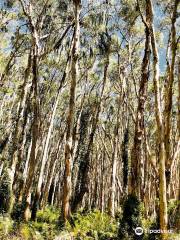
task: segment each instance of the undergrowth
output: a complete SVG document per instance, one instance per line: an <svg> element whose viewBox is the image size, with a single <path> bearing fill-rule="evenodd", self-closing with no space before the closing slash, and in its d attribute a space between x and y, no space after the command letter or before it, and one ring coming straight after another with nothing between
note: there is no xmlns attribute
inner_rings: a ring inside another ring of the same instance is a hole
<svg viewBox="0 0 180 240"><path fill-rule="evenodd" d="M78 240L82 239L89 240L87 239L107 240L107 239L111 240L116 239L117 233L117 223L114 218L113 220L108 214L104 213L99 212L101 211L95 210L95 211L85 214L78 213L73 216L74 226L68 225L67 228L68 231L73 233L74 238Z"/></svg>
<svg viewBox="0 0 180 240"><path fill-rule="evenodd" d="M82 210L73 215L71 221L62 228L60 228L60 224L59 217L60 210L50 206L48 206L43 210L39 210L37 213L37 217L36 221L30 221L26 223L22 221L12 220L8 214L0 215L0 240L108 240L137 239L132 233L127 236L123 236L124 229L126 228L126 232L132 230L126 226L128 225L133 228L138 224L142 224L142 229L158 229L157 221L150 219L146 219L139 215L138 211L143 211L143 209L139 209L140 205L135 206L135 210L131 211L132 210L129 206L129 202L127 202L124 207L127 210L118 215L118 219L110 217L107 213L101 213L100 211L96 210L89 212L84 213ZM171 202L168 207L169 219L169 227L173 229L173 226L177 228L179 224L179 218L177 213L179 209L179 205L175 202ZM155 240L159 239L159 235L151 235L144 234L141 239L146 240ZM170 240L175 240L179 239L178 231L176 233L170 236Z"/></svg>

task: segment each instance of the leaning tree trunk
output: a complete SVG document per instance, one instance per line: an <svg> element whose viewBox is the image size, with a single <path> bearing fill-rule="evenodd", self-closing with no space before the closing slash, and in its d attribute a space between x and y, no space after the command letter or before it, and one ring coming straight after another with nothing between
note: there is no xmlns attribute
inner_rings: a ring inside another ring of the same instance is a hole
<svg viewBox="0 0 180 240"><path fill-rule="evenodd" d="M137 108L136 119L134 137L134 142L131 155L131 169L130 184L129 189L130 193L134 194L139 200L140 198L140 190L141 178L140 165L142 161L142 146L144 127L144 118L145 104L147 88L149 75L150 52L150 33L149 29L145 24L145 35L146 33L145 48L143 62L142 61L141 78L139 91L138 102L138 106ZM146 6L146 21L149 25L150 19L150 15L148 6Z"/></svg>
<svg viewBox="0 0 180 240"><path fill-rule="evenodd" d="M56 168L58 167L58 162L61 151L63 145L64 135L64 130L60 136L59 140L56 147L55 148L55 153L54 151L51 155L51 158L48 169L47 170L47 174L44 187L43 186L42 198L41 196L40 207L43 208L44 208L47 202L49 192L50 188L53 178L53 177L56 173L57 172Z"/></svg>
<svg viewBox="0 0 180 240"><path fill-rule="evenodd" d="M50 120L50 124L49 126L47 135L44 148L43 155L41 163L40 172L39 174L37 186L36 193L33 205L32 212L32 217L31 215L32 220L35 220L36 216L36 213L39 208L39 202L41 193L41 189L43 181L43 176L47 159L48 157L48 150L51 134L53 129L53 125L56 111L59 99L59 93L55 101L52 114Z"/></svg>
<svg viewBox="0 0 180 240"><path fill-rule="evenodd" d="M177 122L178 130L178 140L180 143L180 105L179 103L178 108ZM180 58L179 56L178 63L178 91L179 93L178 98L178 102L180 102ZM178 193L178 200L180 200L180 164L179 166L179 170L178 168L179 172L179 184L178 188L179 186ZM179 153L179 152L177 149L178 153Z"/></svg>
<svg viewBox="0 0 180 240"><path fill-rule="evenodd" d="M157 144L159 147L158 151L159 165L159 196L160 200L159 204L160 208L160 226L161 230L167 230L167 206L166 191L166 187L165 166L165 155L164 134L164 129L162 116L161 101L160 96L159 75L159 60L157 47L154 29L153 22L153 9L151 0L148 0L147 3L150 13L151 21L149 26L151 35L151 41L153 57L153 75L154 73L153 80L154 84L155 100L155 109L157 128ZM162 234L162 240L167 239L167 234L163 233Z"/></svg>
<svg viewBox="0 0 180 240"><path fill-rule="evenodd" d="M123 170L123 191L125 195L127 192L128 176L128 167L129 169L128 164L129 166L128 161L128 152L129 138L129 134L128 125L125 129L124 133L124 137L122 145L122 154Z"/></svg>
<svg viewBox="0 0 180 240"><path fill-rule="evenodd" d="M172 20L171 31L171 56L172 54L171 61L171 65L168 60L168 77L166 91L165 99L165 103L164 120L165 126L164 131L165 129L164 138L165 143L166 161L166 173L167 189L169 197L170 197L170 191L171 167L172 162L171 159L171 141L170 137L171 133L171 116L172 106L173 90L174 76L175 62L177 49L176 34L176 27L175 27L177 16L177 10L179 2L179 0L175 0L174 5Z"/></svg>
<svg viewBox="0 0 180 240"><path fill-rule="evenodd" d="M43 176L48 156L48 149L51 136L53 129L53 125L57 108L58 106L61 90L65 81L68 69L69 56L68 58L65 70L62 77L58 91L56 99L54 103L53 110L50 118L50 122L46 139L44 148L43 153L41 164L40 171L38 179L37 187L34 201L32 211L32 219L35 220L37 211L39 208L41 192L41 189L43 181Z"/></svg>
<svg viewBox="0 0 180 240"><path fill-rule="evenodd" d="M18 159L18 155L20 151L20 141L23 135L25 124L22 126L22 121L25 121L25 119L23 119L26 106L27 93L28 89L28 81L30 73L31 67L31 53L29 53L27 67L24 74L24 80L20 97L20 101L18 106L17 115L16 119L14 132L12 138L12 152L10 166L10 188L12 192L13 190L13 184L15 180L15 177L17 169L17 164L21 165L20 164L20 159ZM10 199L12 207L13 207L13 202L12 204L13 199ZM12 193L12 198L14 198L14 196Z"/></svg>
<svg viewBox="0 0 180 240"><path fill-rule="evenodd" d="M70 95L69 106L67 118L67 130L66 134L65 151L65 164L64 181L63 190L62 213L63 221L66 222L66 221L70 216L71 212L70 208L71 188L71 169L73 152L72 150L73 128L73 123L75 108L75 100L76 84L78 76L78 61L79 51L80 29L80 19L81 4L81 0L73 0L74 5L75 25L75 30L73 42L71 61L71 76Z"/></svg>
<svg viewBox="0 0 180 240"><path fill-rule="evenodd" d="M99 115L101 110L102 100L107 79L108 68L109 64L110 44L111 43L107 43L109 44L106 54L107 54L106 59L104 70L103 85L101 90L99 103L97 105L92 121L92 125L91 132L89 137L88 144L86 151L83 158L80 163L78 173L77 180L75 188L75 193L73 197L72 204L72 212L76 212L78 207L78 206L82 204L83 198L86 192L88 192L89 179L90 161L90 157L92 150L93 146L94 138L96 131L99 118Z"/></svg>
<svg viewBox="0 0 180 240"><path fill-rule="evenodd" d="M28 220L30 216L30 200L31 188L33 180L36 164L36 150L38 137L39 127L39 118L38 120L39 114L38 94L37 84L38 86L38 55L37 46L35 45L33 50L32 65L33 76L32 83L33 98L32 99L33 116L32 125L32 143L30 156L29 163L29 169L27 175L27 179L25 188L24 193L25 198L26 206L24 213L24 216L25 220Z"/></svg>
<svg viewBox="0 0 180 240"><path fill-rule="evenodd" d="M114 134L113 145L114 147L112 155L111 178L110 194L108 204L109 212L112 217L116 216L115 215L115 201L116 183L116 175L118 152L118 142L119 124L119 116L120 108L120 104L119 102L118 109L116 123L114 129Z"/></svg>
<svg viewBox="0 0 180 240"><path fill-rule="evenodd" d="M100 183L100 210L103 214L104 210L104 199L105 197L104 184L105 186L104 181L105 176L104 178L105 169L106 155L105 150L104 148L106 147L103 147L101 161L101 168Z"/></svg>

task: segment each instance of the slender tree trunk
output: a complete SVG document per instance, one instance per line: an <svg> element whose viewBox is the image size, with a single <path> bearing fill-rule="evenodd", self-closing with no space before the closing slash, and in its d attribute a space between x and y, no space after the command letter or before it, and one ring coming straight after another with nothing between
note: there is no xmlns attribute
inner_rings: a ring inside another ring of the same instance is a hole
<svg viewBox="0 0 180 240"><path fill-rule="evenodd" d="M108 206L109 204L109 212L112 217L116 216L115 215L115 203L116 181L116 172L117 166L118 148L118 141L119 123L119 118L120 106L120 102L118 106L118 107L116 123L114 129L114 137L113 142L114 150L113 148L112 158L111 181L110 192L109 201Z"/></svg>
<svg viewBox="0 0 180 240"><path fill-rule="evenodd" d="M31 53L30 53L28 58L28 62L27 67L25 71L24 80L22 87L22 91L21 93L19 107L18 105L17 117L14 134L12 138L13 138L12 144L13 146L12 158L11 160L10 171L11 187L11 189L13 184L16 167L18 160L18 152L20 147L19 145L19 141L23 132L23 129L21 129L21 121L23 120L25 108L27 106L25 106L27 95L27 85L29 76L31 69Z"/></svg>
<svg viewBox="0 0 180 240"><path fill-rule="evenodd" d="M26 69L24 75L24 81L21 87L22 88L21 92L18 106L17 111L17 115L15 123L15 127L14 131L12 135L12 150L10 166L9 172L10 180L10 184L11 196L9 199L11 207L9 210L10 213L13 208L15 197L14 193L15 193L13 184L15 180L17 177L17 165L20 165L21 164L19 156L21 146L20 146L24 131L25 126L20 126L23 124L21 123L27 120L25 118L23 119L26 106L27 93L28 87L28 81L30 73L31 67L31 53L29 53L28 61Z"/></svg>
<svg viewBox="0 0 180 240"><path fill-rule="evenodd" d="M178 140L180 143L180 104L178 104L178 113L177 118L178 134ZM180 58L179 56L178 63L178 91L179 93L178 98L178 102L180 102ZM177 196L178 194L178 200L180 200L180 163L178 167L179 173L179 181L178 192ZM180 149L180 146L179 147Z"/></svg>
<svg viewBox="0 0 180 240"><path fill-rule="evenodd" d="M62 207L63 211L62 212L62 216L65 223L70 216L71 212L70 208L71 188L71 170L73 151L72 147L73 129L73 123L75 108L75 98L76 84L78 76L78 61L79 51L80 29L80 20L81 2L80 0L75 0L73 1L74 5L75 25L75 30L73 44L71 62L71 77L70 96L69 107L68 111L67 120L67 130L66 134L65 153L65 168L64 177L63 196Z"/></svg>
<svg viewBox="0 0 180 240"><path fill-rule="evenodd" d="M26 199L26 208L24 212L24 216L25 220L28 220L30 216L30 202L31 188L34 175L34 173L36 165L36 150L38 137L39 129L39 110L38 95L38 91L37 87L38 83L38 50L36 45L35 45L33 50L32 65L33 77L32 82L33 96L32 100L33 106L32 135L32 143L30 156L29 163L29 167L28 171L26 184L24 192L24 195Z"/></svg>
<svg viewBox="0 0 180 240"><path fill-rule="evenodd" d="M19 145L21 145L21 147L19 147L18 156L17 155L18 161L18 163L17 161L15 172L13 184L13 191L15 194L17 200L19 198L19 194L23 185L23 177L24 165L27 159L24 159L25 156L26 158L26 154L24 154L26 151L25 146L27 142L27 134L28 130L27 130L29 126L28 125L29 121L28 116L28 108L27 106L25 111L22 125L21 136L19 140ZM27 105L27 100L26 103Z"/></svg>
<svg viewBox="0 0 180 240"><path fill-rule="evenodd" d="M100 178L101 176L100 181L100 210L103 214L104 210L104 194L105 196L104 191L104 180L105 164L106 156L104 146L103 149L101 164L101 174Z"/></svg>
<svg viewBox="0 0 180 240"><path fill-rule="evenodd" d="M139 200L140 198L140 187L141 181L140 164L142 161L142 146L144 127L144 116L147 87L148 83L149 73L150 51L150 33L149 29L145 24L145 35L146 33L145 48L143 62L142 61L141 78L139 92L138 100L138 104L136 118L134 137L134 142L131 155L131 168L130 187L129 189L131 194L132 192ZM148 5L146 5L146 20L148 24L150 21L150 14Z"/></svg>
<svg viewBox="0 0 180 240"><path fill-rule="evenodd" d="M128 127L126 127L124 133L124 137L122 145L122 153L123 169L123 191L125 195L127 192L128 176L129 163L128 158L128 152L129 136L129 132Z"/></svg>
<svg viewBox="0 0 180 240"><path fill-rule="evenodd" d="M165 166L165 156L164 135L164 130L162 116L161 101L160 96L159 75L159 60L157 47L154 29L153 24L153 9L151 0L148 0L147 3L151 16L151 21L149 26L151 35L151 41L153 57L153 75L154 73L153 80L154 84L155 102L155 109L157 128L157 135L159 150L158 148L159 168L159 197L160 203L159 201L160 213L160 226L161 230L167 230L167 206L166 191L166 187ZM167 234L163 233L161 234L163 239L167 239Z"/></svg>
<svg viewBox="0 0 180 240"><path fill-rule="evenodd" d="M60 151L61 150L64 136L64 133L63 133L57 145L57 149L55 153L54 153L50 162L49 169L48 168L47 178L44 188L43 196L41 206L45 206L47 201L49 191L53 178L54 174L56 171L57 163Z"/></svg>
<svg viewBox="0 0 180 240"><path fill-rule="evenodd" d="M43 181L43 176L45 168L46 162L47 162L49 145L50 140L53 129L53 126L56 112L59 101L61 90L66 77L67 71L67 65L65 70L59 87L56 99L54 103L52 114L50 118L50 122L46 139L44 148L43 153L40 170L37 187L35 197L33 206L32 211L32 219L35 220L37 211L39 208L39 202L41 194L41 190ZM68 62L67 60L67 64L68 66Z"/></svg>
<svg viewBox="0 0 180 240"><path fill-rule="evenodd" d="M77 207L81 204L82 204L83 198L85 193L88 192L89 186L88 188L89 183L89 179L90 159L90 155L92 151L95 133L96 131L99 118L99 116L101 109L102 99L106 82L107 81L107 77L109 62L109 57L110 45L108 48L104 70L103 85L101 90L99 103L97 105L92 122L92 127L91 132L89 138L88 145L84 158L81 162L79 168L76 186L75 189L75 195L72 202L72 211L75 212L77 211Z"/></svg>
<svg viewBox="0 0 180 240"><path fill-rule="evenodd" d="M165 143L166 159L166 173L167 189L169 194L170 194L169 183L170 185L171 174L171 170L170 172L172 160L171 159L171 141L170 137L171 133L171 119L172 103L173 91L174 75L175 61L177 49L176 34L176 27L175 27L177 16L177 10L179 2L179 0L175 0L174 2L174 6L172 19L171 34L171 55L172 53L171 61L171 65L168 61L168 75L169 73L166 91L165 102L165 108L164 115L165 129L164 127L165 134L164 139Z"/></svg>
<svg viewBox="0 0 180 240"><path fill-rule="evenodd" d="M94 177L93 181L94 185L93 193L92 204L91 209L94 210L92 209L96 209L98 200L98 168L97 170L98 166L98 157L97 148L96 151L94 162L94 165L93 163L94 167L94 171L93 169L94 175L93 173Z"/></svg>

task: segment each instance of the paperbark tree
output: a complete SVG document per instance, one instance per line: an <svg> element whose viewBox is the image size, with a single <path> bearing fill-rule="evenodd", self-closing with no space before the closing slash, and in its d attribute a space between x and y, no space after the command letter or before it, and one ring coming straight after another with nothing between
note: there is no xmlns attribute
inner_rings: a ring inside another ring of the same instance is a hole
<svg viewBox="0 0 180 240"><path fill-rule="evenodd" d="M13 183L16 170L16 166L18 162L18 152L20 148L19 144L22 133L23 135L23 130L21 124L22 120L23 121L25 109L26 107L26 103L28 87L28 79L30 74L32 61L31 58L31 53L29 53L27 67L24 74L24 81L22 87L21 95L19 100L19 104L17 112L17 116L14 133L13 135L13 139L12 143L13 147L11 164L10 169L11 187L12 188Z"/></svg>
<svg viewBox="0 0 180 240"><path fill-rule="evenodd" d="M160 203L159 201L160 213L160 228L163 230L167 230L167 208L166 187L165 166L165 154L164 133L164 129L162 115L161 97L160 94L159 72L159 60L158 51L155 34L153 23L153 14L154 16L152 2L153 1L149 0L147 2L147 7L149 8L150 16L150 22L149 27L148 25L151 35L151 42L153 58L153 80L154 84L155 106L155 110L157 129L158 158L159 162L159 197ZM166 233L162 233L162 239L167 239L167 235Z"/></svg>
<svg viewBox="0 0 180 240"><path fill-rule="evenodd" d="M131 169L130 184L129 189L130 193L133 193L139 199L141 198L140 193L141 178L140 165L141 164L143 160L142 151L143 135L144 129L144 123L145 103L147 95L147 88L149 76L150 51L150 31L148 26L146 25L150 24L150 12L149 7L150 6L146 5L146 14L145 35L146 35L145 46L144 55L142 63L141 76L139 92L138 97L138 106L137 108L136 119L134 137L134 141L131 156Z"/></svg>
<svg viewBox="0 0 180 240"><path fill-rule="evenodd" d="M73 129L75 106L75 101L76 85L78 78L78 61L79 53L80 31L80 19L81 5L81 1L79 0L75 0L73 1L74 7L75 29L73 43L71 59L71 74L70 93L70 97L68 109L67 121L67 125L65 149L65 166L64 177L63 196L62 207L63 211L62 213L64 222L66 222L69 217L70 217L71 213L70 205L71 191L71 176L72 160L73 152L72 145L73 133Z"/></svg>
<svg viewBox="0 0 180 240"><path fill-rule="evenodd" d="M50 118L48 131L46 139L44 148L43 153L40 170L37 186L36 193L32 210L32 219L35 220L37 211L39 208L39 202L41 194L41 189L43 181L43 176L48 156L48 152L50 140L52 134L54 121L59 101L62 88L65 81L68 69L68 62L69 62L68 60L63 75L63 76L61 80L57 95L55 100L51 116ZM69 58L68 59L69 61Z"/></svg>
<svg viewBox="0 0 180 240"><path fill-rule="evenodd" d="M110 193L108 205L110 215L113 217L115 216L115 202L116 184L116 173L118 157L118 144L119 130L119 126L120 108L120 103L119 101L117 115L115 126L114 129L113 148L114 147L112 155L112 163L111 170L112 168L111 177Z"/></svg>
<svg viewBox="0 0 180 240"><path fill-rule="evenodd" d="M76 212L79 205L81 205L84 196L87 191L88 193L89 188L88 183L89 185L89 180L90 160L90 155L92 151L95 133L96 133L97 126L99 119L99 115L101 110L102 100L106 83L107 82L109 61L110 49L110 39L107 40L109 41L107 44L106 55L105 62L103 79L102 88L100 93L100 97L99 101L96 106L94 114L92 121L92 125L87 146L87 149L84 157L80 163L79 167L77 180L75 189L75 193L73 197L72 206L72 212Z"/></svg>
<svg viewBox="0 0 180 240"><path fill-rule="evenodd" d="M177 48L176 31L177 7L178 9L179 0L175 0L174 3L172 16L171 23L171 42L170 40L171 48L171 63L170 63L168 58L167 66L168 70L167 83L165 97L165 101L164 120L164 134L165 146L166 156L165 154L166 162L166 172L167 190L169 187L171 175L171 163L172 165L171 156L172 149L171 144L171 117L172 107L173 91L173 87L175 76L174 77L175 64Z"/></svg>
<svg viewBox="0 0 180 240"><path fill-rule="evenodd" d="M37 142L39 135L39 109L38 88L38 74L39 56L40 52L39 37L37 26L32 17L32 7L31 2L26 6L24 2L20 0L20 3L22 7L25 16L27 17L31 33L32 43L32 85L31 89L32 93L32 101L31 99L32 105L33 118L32 123L32 143L29 161L29 166L27 174L27 179L24 191L24 200L26 204L26 206L24 212L24 218L26 221L29 220L30 216L30 206L31 194L31 190L36 164L36 152Z"/></svg>

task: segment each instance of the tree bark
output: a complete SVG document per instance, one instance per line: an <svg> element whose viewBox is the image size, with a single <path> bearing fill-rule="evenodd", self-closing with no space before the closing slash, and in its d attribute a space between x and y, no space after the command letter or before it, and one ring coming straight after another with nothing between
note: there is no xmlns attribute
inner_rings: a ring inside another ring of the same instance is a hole
<svg viewBox="0 0 180 240"><path fill-rule="evenodd" d="M109 200L108 204L109 210L110 215L113 217L115 216L115 201L116 183L116 175L118 152L118 142L119 124L119 119L120 107L120 103L119 103L117 112L117 116L116 123L114 129L114 134L113 145L114 147L112 155L111 179L110 193Z"/></svg>
<svg viewBox="0 0 180 240"><path fill-rule="evenodd" d="M141 198L140 193L141 178L140 167L141 162L143 161L142 157L142 147L144 128L144 118L145 104L147 92L147 88L149 75L150 51L150 33L149 29L145 24L145 33L146 37L145 44L144 56L142 64L140 85L138 99L138 106L137 108L136 119L134 137L134 142L131 155L131 174L130 181L129 192L133 194L139 199ZM150 19L150 14L148 5L146 5L146 21L149 25Z"/></svg>
<svg viewBox="0 0 180 240"><path fill-rule="evenodd" d="M88 192L89 186L88 188L89 183L89 179L90 161L90 155L92 151L93 146L94 138L96 131L99 118L99 115L101 110L102 100L104 92L105 85L107 80L107 76L109 63L110 45L109 44L107 52L105 65L104 70L103 85L101 90L99 103L97 104L92 122L92 127L88 142L88 146L84 157L82 161L80 163L76 185L75 190L75 194L73 198L72 205L72 212L76 212L79 205L82 204L82 201L85 193Z"/></svg>
<svg viewBox="0 0 180 240"><path fill-rule="evenodd" d="M61 90L65 81L67 73L68 67L68 62L69 58L68 58L65 70L62 78L60 84L55 102L54 103L53 110L50 118L50 122L46 139L44 148L43 153L41 164L40 171L38 179L37 187L35 197L33 206L32 211L32 219L35 220L37 211L39 208L39 202L41 194L41 189L43 181L43 176L48 156L48 149L51 136L53 129L53 127L55 116L59 101Z"/></svg>
<svg viewBox="0 0 180 240"><path fill-rule="evenodd" d="M78 77L78 62L79 52L80 30L80 21L81 1L79 0L75 0L73 1L74 5L75 25L75 31L74 35L72 52L71 61L71 76L70 95L69 106L67 118L67 130L66 134L65 153L65 162L64 183L63 190L62 213L63 221L66 222L69 218L71 214L70 204L71 192L71 173L72 161L73 151L72 147L73 129L73 123L75 108L75 100L76 84Z"/></svg>
<svg viewBox="0 0 180 240"><path fill-rule="evenodd" d="M26 208L24 212L24 217L26 221L29 219L30 215L30 201L29 203L30 198L31 188L34 175L34 173L36 165L36 150L38 137L39 131L39 112L38 93L37 85L38 83L38 59L37 46L34 46L33 53L32 67L33 75L32 83L33 93L32 103L33 105L33 113L32 132L32 143L30 156L29 163L29 167L28 171L26 184L25 188L24 193L26 200Z"/></svg>
<svg viewBox="0 0 180 240"><path fill-rule="evenodd" d="M21 129L21 122L23 121L24 113L26 105L25 106L26 102L28 88L27 83L28 85L28 79L30 74L31 68L31 54L30 52L28 59L27 67L25 71L24 77L24 81L22 86L22 90L20 98L19 107L18 105L17 115L14 133L12 137L13 138L12 145L13 146L12 157L10 167L10 171L11 187L11 189L13 184L16 168L16 167L18 160L18 152L20 147L19 144L20 139L23 132L23 129Z"/></svg>
<svg viewBox="0 0 180 240"><path fill-rule="evenodd" d="M172 22L171 29L171 65L168 60L168 80L166 90L165 101L164 120L165 127L164 128L165 133L164 134L166 158L165 160L166 162L166 173L167 189L169 193L170 194L169 190L168 190L170 182L171 176L171 170L170 172L172 160L171 159L171 141L170 137L171 131L171 118L172 104L173 90L174 76L175 62L177 49L176 34L176 28L177 10L179 2L179 0L175 0L174 3L173 15L171 21Z"/></svg>
<svg viewBox="0 0 180 240"><path fill-rule="evenodd" d="M149 0L147 2L148 7L150 11L150 17L151 19L149 27L151 35L151 42L153 57L153 80L154 84L155 104L155 111L157 127L157 138L159 165L159 197L160 203L159 201L160 213L160 226L161 230L167 230L167 206L166 191L166 187L165 166L165 154L164 135L164 131L162 115L162 111L160 95L159 73L159 61L158 52L155 35L153 23L153 11L152 2L153 1ZM167 238L167 234L163 233L161 235L163 240Z"/></svg>

